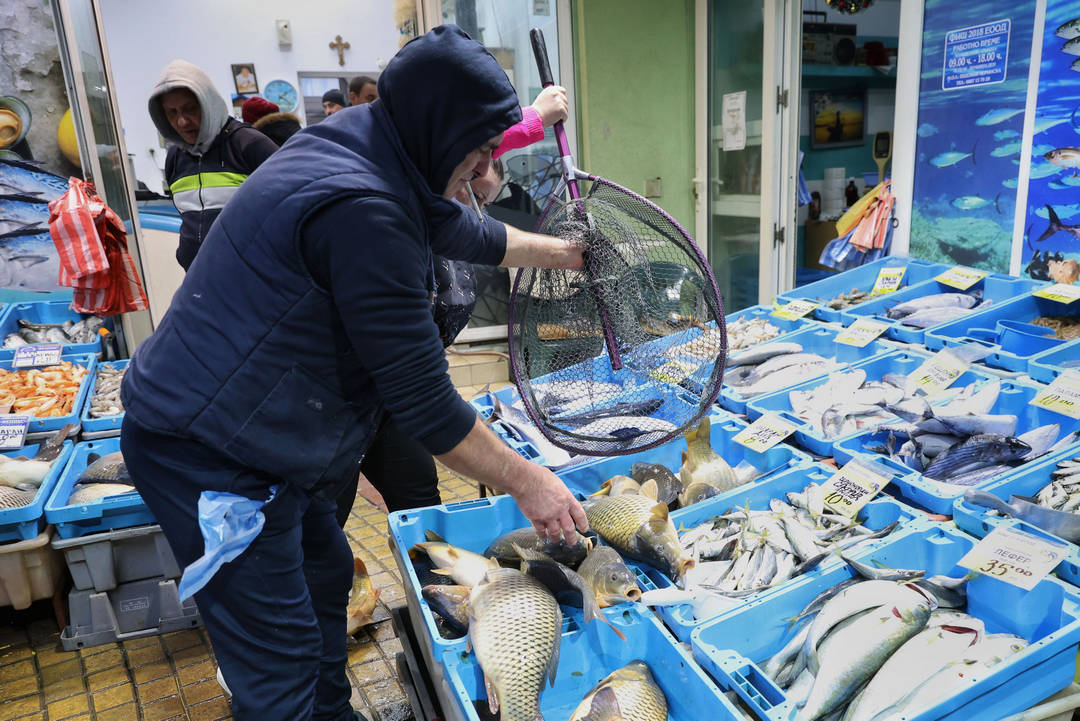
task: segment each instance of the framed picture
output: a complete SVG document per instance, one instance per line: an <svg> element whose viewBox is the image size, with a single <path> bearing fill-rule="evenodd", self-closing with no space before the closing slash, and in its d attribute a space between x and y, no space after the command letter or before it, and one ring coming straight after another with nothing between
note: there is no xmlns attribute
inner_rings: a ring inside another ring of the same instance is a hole
<svg viewBox="0 0 1080 721"><path fill-rule="evenodd" d="M841 89L837 90L808 90L808 100L810 116L810 149L827 149L840 147L865 145L866 141L865 117L866 111L866 94L864 89Z"/></svg>
<svg viewBox="0 0 1080 721"><path fill-rule="evenodd" d="M254 67L250 62L245 64L232 64L231 69L235 85L236 93L240 95L258 94L259 89Z"/></svg>

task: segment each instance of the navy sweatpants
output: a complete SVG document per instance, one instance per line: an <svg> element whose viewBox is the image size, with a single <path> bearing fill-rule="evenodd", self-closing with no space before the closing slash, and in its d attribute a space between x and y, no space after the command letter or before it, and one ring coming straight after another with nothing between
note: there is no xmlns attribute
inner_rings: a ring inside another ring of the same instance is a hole
<svg viewBox="0 0 1080 721"><path fill-rule="evenodd" d="M203 554L203 541L197 518L197 503L202 490L225 491L265 501L271 486L278 485L277 497L262 508L266 521L262 531L244 553L223 567L195 597L221 669L231 692L234 718L238 721L352 721L351 690L346 674L346 606L353 575L352 553L335 517L335 503L313 498L283 480L240 466L201 443L150 432L128 418L123 425L120 448L138 491L162 527L181 569Z"/></svg>

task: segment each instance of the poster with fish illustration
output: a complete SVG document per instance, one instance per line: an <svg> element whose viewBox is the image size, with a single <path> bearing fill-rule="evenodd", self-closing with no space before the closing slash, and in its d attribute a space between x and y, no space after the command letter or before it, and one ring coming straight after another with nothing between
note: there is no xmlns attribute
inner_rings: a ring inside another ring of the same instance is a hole
<svg viewBox="0 0 1080 721"><path fill-rule="evenodd" d="M49 203L67 191L68 180L33 164L0 158L0 288L39 291L52 291L62 289L57 284L60 264L58 253L49 233Z"/></svg>
<svg viewBox="0 0 1080 721"><path fill-rule="evenodd" d="M1023 247L1021 257L1022 275L1063 283L1076 283L1080 277L1080 6L1073 0L1048 0L1038 90Z"/></svg>
<svg viewBox="0 0 1080 721"><path fill-rule="evenodd" d="M1024 117L1036 0L1007 3L995 0L961 3L946 0L926 0L910 245L911 255L933 261L959 264L1000 272L1009 271Z"/></svg>

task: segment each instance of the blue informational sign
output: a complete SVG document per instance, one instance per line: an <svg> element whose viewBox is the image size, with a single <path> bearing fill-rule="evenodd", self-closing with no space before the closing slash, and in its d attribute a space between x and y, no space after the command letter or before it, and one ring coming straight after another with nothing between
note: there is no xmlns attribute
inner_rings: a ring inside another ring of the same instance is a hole
<svg viewBox="0 0 1080 721"><path fill-rule="evenodd" d="M1004 82L1006 78L1011 20L1005 19L946 32L942 90L952 90Z"/></svg>

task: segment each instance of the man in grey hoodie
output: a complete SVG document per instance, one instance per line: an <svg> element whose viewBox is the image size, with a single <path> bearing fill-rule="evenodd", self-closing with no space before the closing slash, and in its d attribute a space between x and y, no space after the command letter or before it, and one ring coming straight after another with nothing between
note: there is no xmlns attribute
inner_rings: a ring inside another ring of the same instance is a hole
<svg viewBox="0 0 1080 721"><path fill-rule="evenodd" d="M211 225L243 181L277 149L277 145L258 130L229 116L227 105L204 71L185 60L174 60L163 69L149 98L149 113L159 132L170 145L165 166L166 181L182 220L177 260L186 271L190 267Z"/></svg>

